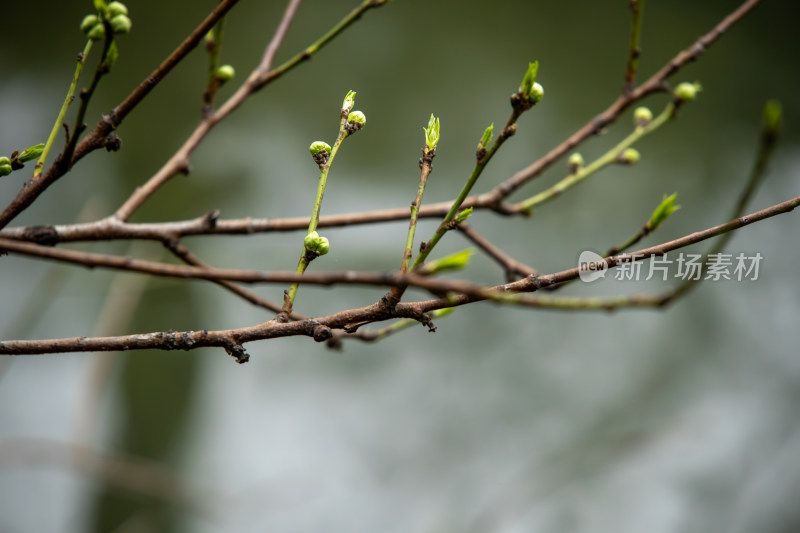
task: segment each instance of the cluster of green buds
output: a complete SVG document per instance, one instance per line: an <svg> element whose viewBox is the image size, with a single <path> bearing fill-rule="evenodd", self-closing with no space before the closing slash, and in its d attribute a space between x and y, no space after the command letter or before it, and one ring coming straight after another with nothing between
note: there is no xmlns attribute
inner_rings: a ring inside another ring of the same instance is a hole
<svg viewBox="0 0 800 533"><path fill-rule="evenodd" d="M324 165L327 161L330 155L331 151L331 146L323 141L315 141L310 145L309 150L312 157L315 162L319 165Z"/></svg>
<svg viewBox="0 0 800 533"><path fill-rule="evenodd" d="M116 1L106 4L105 0L95 0L94 3L97 13L88 15L83 19L80 25L81 31L90 39L94 41L104 39L106 28L105 23L107 22L113 33L118 34L129 32L132 26L131 20L128 16L128 8L121 2Z"/></svg>
<svg viewBox="0 0 800 533"><path fill-rule="evenodd" d="M542 100L544 93L542 85L536 82L536 78L538 70L538 60L530 63L517 92L511 96L512 107L520 111L524 111L537 104Z"/></svg>
<svg viewBox="0 0 800 533"><path fill-rule="evenodd" d="M12 171L11 161L8 157L2 156L4 157L0 157L0 177L9 175Z"/></svg>
<svg viewBox="0 0 800 533"><path fill-rule="evenodd" d="M307 252L318 255L324 255L328 253L330 249L330 245L328 239L319 235L316 231L309 232L304 239L304 247Z"/></svg>

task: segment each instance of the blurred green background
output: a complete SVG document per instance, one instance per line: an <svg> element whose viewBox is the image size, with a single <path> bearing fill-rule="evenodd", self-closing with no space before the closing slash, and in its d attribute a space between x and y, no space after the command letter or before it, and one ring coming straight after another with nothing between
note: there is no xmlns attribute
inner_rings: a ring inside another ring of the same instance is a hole
<svg viewBox="0 0 800 533"><path fill-rule="evenodd" d="M797 216L789 213L738 231L727 251L764 256L758 281L708 283L666 310L564 313L472 304L441 320L436 335L419 326L373 345L351 342L338 354L303 338L250 344L251 363L239 367L220 349L187 353L77 354L0 360L0 532L158 531L616 532L798 531L800 367L796 345L799 303ZM527 62L538 58L545 100L521 119L519 129L485 171L476 189L484 192L545 153L614 100L622 86L630 23L626 0L557 2L396 0L372 12L312 59L256 95L211 133L192 157L192 174L174 179L135 216L136 221L178 220L220 208L223 218L302 216L310 212L318 176L306 148L317 138L333 142L340 99L352 88L369 124L343 147L331 174L322 214L407 206L416 191L422 128L431 112L441 117L441 140L425 202L453 199L471 169L477 140L488 123L503 124ZM548 272L574 266L582 249L603 250L634 233L665 193L678 192L682 208L648 243L662 242L727 220L752 163L764 101L781 100L786 125L767 180L751 203L751 212L797 195L800 139L797 7L791 2L767 0L671 81L700 80L705 90L675 121L639 143L640 164L606 170L524 220L477 213L471 224L517 258ZM269 316L211 285L79 269L10 255L0 258L0 334L5 338L38 338L164 330L228 328L259 323ZM94 153L54 186L13 224L67 223L107 216L175 151L197 123L208 60L200 49L191 54L122 124L122 151ZM0 154L45 140L84 42L77 26L92 2L48 2L4 4L5 27L0 38ZM129 1L133 31L120 39L120 59L91 102L88 124L118 103L197 25L216 2ZM640 68L642 80L738 6L736 1L646 2ZM327 230L333 249L313 270L389 270L399 265L407 223ZM302 233L186 239L200 257L219 267L294 269ZM240 2L227 19L222 61L236 66L238 76L219 93L225 99L258 61L285 7L281 2ZM313 41L358 3L354 0L305 1L276 59L283 61ZM384 290L303 287L296 309L318 315L375 301ZM580 149L588 161L601 154L630 131L630 112ZM572 287L569 294L613 294L664 289L664 284L608 281ZM70 247L167 260L156 244L92 243ZM478 256L463 275L488 284L502 281L502 271ZM0 180L0 200L8 203L31 173L27 169ZM519 200L564 177L559 163L514 197ZM443 241L440 255L469 245L455 232ZM277 301L284 287L264 286L253 290ZM645 103L657 112L667 100L656 94ZM424 221L417 235L428 236L437 222Z"/></svg>

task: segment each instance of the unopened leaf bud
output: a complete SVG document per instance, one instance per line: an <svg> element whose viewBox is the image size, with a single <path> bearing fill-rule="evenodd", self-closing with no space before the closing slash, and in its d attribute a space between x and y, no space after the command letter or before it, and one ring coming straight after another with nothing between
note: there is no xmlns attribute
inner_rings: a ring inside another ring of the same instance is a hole
<svg viewBox="0 0 800 533"><path fill-rule="evenodd" d="M309 150L314 160L318 165L322 165L326 163L331 152L331 146L323 141L315 141L310 145Z"/></svg>
<svg viewBox="0 0 800 533"><path fill-rule="evenodd" d="M646 107L642 106L636 108L634 112L634 124L638 127L645 127L652 121L653 117L652 111Z"/></svg>
<svg viewBox="0 0 800 533"><path fill-rule="evenodd" d="M345 128L348 134L351 134L360 129L364 126L366 122L366 118L363 112L359 111L354 111L349 113L346 120L346 124Z"/></svg>
<svg viewBox="0 0 800 533"><path fill-rule="evenodd" d="M460 224L461 223L467 220L471 215L473 211L473 207L468 207L457 214L455 218L456 222Z"/></svg>
<svg viewBox="0 0 800 533"><path fill-rule="evenodd" d="M30 161L37 158L42 154L44 146L44 142L25 149L22 153L18 155L17 160L22 163Z"/></svg>
<svg viewBox="0 0 800 533"><path fill-rule="evenodd" d="M105 36L105 26L101 23L96 23L86 34L90 40L95 41L102 40Z"/></svg>
<svg viewBox="0 0 800 533"><path fill-rule="evenodd" d="M493 134L493 123L491 123L489 127L487 127L482 136L479 142L478 149L486 149L489 145L491 141Z"/></svg>
<svg viewBox="0 0 800 533"><path fill-rule="evenodd" d="M80 25L81 31L88 36L89 32L101 21L98 16L94 14L90 14L85 16Z"/></svg>
<svg viewBox="0 0 800 533"><path fill-rule="evenodd" d="M692 83L690 82L683 82L676 87L674 94L675 99L681 102L689 102L695 100L698 92L700 92L702 88L700 84L696 82Z"/></svg>
<svg viewBox="0 0 800 533"><path fill-rule="evenodd" d="M0 177L8 175L13 171L10 160L8 157L0 157Z"/></svg>
<svg viewBox="0 0 800 533"><path fill-rule="evenodd" d="M115 34L127 33L131 30L132 24L131 20L128 16L123 14L119 14L111 18L109 22Z"/></svg>
<svg viewBox="0 0 800 533"><path fill-rule="evenodd" d="M568 167L571 173L576 173L583 167L584 163L584 157L578 152L574 152L576 153L571 154L568 160Z"/></svg>
<svg viewBox="0 0 800 533"><path fill-rule="evenodd" d="M519 87L518 92L521 96L525 97L530 94L533 88L538 70L538 61L530 62L520 86Z"/></svg>
<svg viewBox="0 0 800 533"><path fill-rule="evenodd" d="M128 15L128 10L126 6L121 2L115 1L108 4L107 8L110 16L114 17L118 15Z"/></svg>
<svg viewBox="0 0 800 533"><path fill-rule="evenodd" d="M343 102L341 112L341 116L344 117L348 116L352 109L354 105L354 100L357 93L355 91L349 90Z"/></svg>
<svg viewBox="0 0 800 533"><path fill-rule="evenodd" d="M233 66L225 64L219 67L216 72L216 76L220 81L225 82L231 80L235 75L235 70Z"/></svg>
<svg viewBox="0 0 800 533"><path fill-rule="evenodd" d="M620 163L627 164L635 164L640 160L641 156L638 150L634 148L627 148L619 155L618 160Z"/></svg>
<svg viewBox="0 0 800 533"><path fill-rule="evenodd" d="M534 105L538 103L542 100L544 93L543 87L537 82L533 84L533 85L531 90L528 95L529 101Z"/></svg>

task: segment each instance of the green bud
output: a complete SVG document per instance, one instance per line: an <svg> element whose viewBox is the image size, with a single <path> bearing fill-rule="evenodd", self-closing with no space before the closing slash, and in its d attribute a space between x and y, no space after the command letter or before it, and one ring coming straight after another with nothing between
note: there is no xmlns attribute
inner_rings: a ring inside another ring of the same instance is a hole
<svg viewBox="0 0 800 533"><path fill-rule="evenodd" d="M109 3L107 7L109 14L112 18L118 15L128 15L128 10L126 6L121 2L116 1Z"/></svg>
<svg viewBox="0 0 800 533"><path fill-rule="evenodd" d="M469 208L463 210L456 215L455 219L456 223L461 223L467 220L471 215L473 211L473 207L469 207Z"/></svg>
<svg viewBox="0 0 800 533"><path fill-rule="evenodd" d="M692 83L688 82L683 82L676 87L674 94L675 99L681 102L689 102L695 100L698 92L702 89L701 85L697 82Z"/></svg>
<svg viewBox="0 0 800 533"><path fill-rule="evenodd" d="M132 22L128 16L123 14L119 14L111 18L110 24L115 34L125 33L129 32L132 26Z"/></svg>
<svg viewBox="0 0 800 533"><path fill-rule="evenodd" d="M13 168L12 168L10 159L4 156L0 158L0 177L8 175L12 172Z"/></svg>
<svg viewBox="0 0 800 533"><path fill-rule="evenodd" d="M105 36L105 29L103 23L98 23L90 29L86 34L90 40L95 41L102 40Z"/></svg>
<svg viewBox="0 0 800 533"><path fill-rule="evenodd" d="M322 141L315 141L310 145L309 150L314 160L318 165L322 165L326 163L331 152L331 146L326 143Z"/></svg>
<svg viewBox="0 0 800 533"><path fill-rule="evenodd" d="M634 124L638 127L645 127L652 121L653 117L652 111L646 107L642 106L636 108L634 112Z"/></svg>
<svg viewBox="0 0 800 533"><path fill-rule="evenodd" d="M341 116L344 117L348 116L352 109L354 105L354 100L357 93L355 91L349 90L343 102L341 112Z"/></svg>
<svg viewBox="0 0 800 533"><path fill-rule="evenodd" d="M110 70L116 62L118 58L118 49L115 41L112 41L109 47L103 62L104 67L108 70Z"/></svg>
<svg viewBox="0 0 800 533"><path fill-rule="evenodd" d="M231 80L235 75L235 69L230 65L225 64L219 67L216 72L216 78L223 82Z"/></svg>
<svg viewBox="0 0 800 533"><path fill-rule="evenodd" d="M41 143L30 147L24 150L17 158L18 162L24 163L32 160L37 158L43 153L44 143Z"/></svg>
<svg viewBox="0 0 800 533"><path fill-rule="evenodd" d="M533 88L538 70L538 61L535 61L531 63L530 62L521 84L519 87L518 93L524 97L529 96Z"/></svg>
<svg viewBox="0 0 800 533"><path fill-rule="evenodd" d="M426 143L426 151L432 151L436 149L440 135L440 126L439 119L435 118L432 113L428 123L428 127L423 129L425 133Z"/></svg>
<svg viewBox="0 0 800 533"><path fill-rule="evenodd" d="M532 88L528 95L528 100L534 105L538 103L542 100L544 93L543 87L538 83L534 83Z"/></svg>
<svg viewBox="0 0 800 533"><path fill-rule="evenodd" d="M627 164L635 164L640 160L641 156L638 150L634 148L627 148L619 155L618 160L620 163Z"/></svg>
<svg viewBox="0 0 800 533"><path fill-rule="evenodd" d="M438 318L443 317L450 314L455 311L456 307L446 307L448 308L444 308L436 310L435 310L430 313L433 318Z"/></svg>
<svg viewBox="0 0 800 533"><path fill-rule="evenodd" d="M102 17L106 18L108 15L108 7L105 0L94 0L93 3L95 9Z"/></svg>
<svg viewBox="0 0 800 533"><path fill-rule="evenodd" d="M330 246L328 239L320 236L316 231L311 231L304 239L304 247L309 252L316 253L319 255L324 255L329 252Z"/></svg>
<svg viewBox="0 0 800 533"><path fill-rule="evenodd" d="M647 225L649 230L651 231L655 229L662 223L673 213L682 207L675 204L677 193L673 193L672 195L668 196L664 194L661 204L654 210Z"/></svg>
<svg viewBox="0 0 800 533"><path fill-rule="evenodd" d="M360 129L364 126L366 122L366 118L363 112L359 111L354 111L349 113L346 120L346 124L345 128L348 134L351 134Z"/></svg>
<svg viewBox="0 0 800 533"><path fill-rule="evenodd" d="M478 149L486 149L489 145L493 136L493 123L491 123L489 127L487 127L482 136L479 142Z"/></svg>
<svg viewBox="0 0 800 533"><path fill-rule="evenodd" d="M773 135L778 133L782 120L782 108L781 103L777 100L768 100L765 105L763 113L763 127L766 132Z"/></svg>
<svg viewBox="0 0 800 533"><path fill-rule="evenodd" d="M89 15L85 16L80 25L80 29L84 34L88 35L91 30L99 23L101 22L98 16L94 14Z"/></svg>
<svg viewBox="0 0 800 533"><path fill-rule="evenodd" d="M471 257L474 253L474 249L468 249L454 253L436 260L426 263L424 267L424 272L429 275L435 274L444 271L461 269L466 267Z"/></svg>
<svg viewBox="0 0 800 533"><path fill-rule="evenodd" d="M584 164L584 158L580 153L576 152L571 154L567 161L569 170L574 173L581 169Z"/></svg>

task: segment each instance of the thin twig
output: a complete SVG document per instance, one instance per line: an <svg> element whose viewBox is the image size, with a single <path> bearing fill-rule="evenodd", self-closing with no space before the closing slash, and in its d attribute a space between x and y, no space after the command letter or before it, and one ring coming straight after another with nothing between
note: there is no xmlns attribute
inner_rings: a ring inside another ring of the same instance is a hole
<svg viewBox="0 0 800 533"><path fill-rule="evenodd" d="M490 299L505 300L504 295L522 292L532 292L579 278L580 266L547 275L529 276L516 282L490 287L465 281L431 278L414 274L353 272L313 273L302 276L291 273L202 268L161 264L133 259L69 251L0 238L0 250L78 264L144 272L151 274L186 278L221 279L249 282L274 282L285 283L301 279L305 283L328 285L337 283L391 286L401 284L418 287L449 296L432 300L398 304L391 308L380 302L361 308L342 311L329 316L291 322L270 321L256 326L216 331L171 331L109 337L80 337L44 340L14 340L0 341L0 354L16 355L67 352L132 350L137 349L187 350L210 346L223 347L241 362L248 360L241 343L280 337L304 335L321 342L332 338L331 330L344 328L350 324L368 323L393 318L412 318L422 321L428 312ZM641 260L691 245L771 217L794 210L800 203L799 196L761 210L677 239L627 254L605 258L593 265L595 269L610 268L635 258ZM523 298L517 298L512 303L540 307L545 303L541 298L528 302Z"/></svg>

